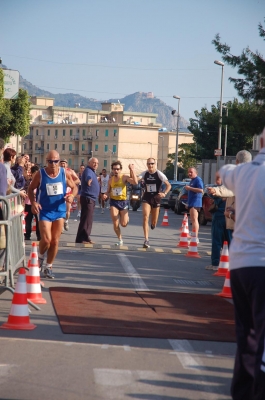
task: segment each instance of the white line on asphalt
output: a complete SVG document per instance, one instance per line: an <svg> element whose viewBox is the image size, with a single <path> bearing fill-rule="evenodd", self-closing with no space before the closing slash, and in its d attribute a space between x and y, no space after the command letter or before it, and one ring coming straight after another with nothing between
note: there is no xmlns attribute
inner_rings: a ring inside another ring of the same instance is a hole
<svg viewBox="0 0 265 400"><path fill-rule="evenodd" d="M128 275L134 287L134 289L139 290L144 290L149 291L149 290L145 283L140 276L133 266L130 261L124 253L118 253L117 256L121 263L125 271Z"/></svg>
<svg viewBox="0 0 265 400"><path fill-rule="evenodd" d="M131 347L128 345L123 345L124 351L131 351Z"/></svg>
<svg viewBox="0 0 265 400"><path fill-rule="evenodd" d="M190 344L187 340L176 340L168 339L169 342L174 351L173 355L174 354L176 354L178 358L184 369L190 369L197 368L199 365L197 361L189 354L194 352L194 350Z"/></svg>

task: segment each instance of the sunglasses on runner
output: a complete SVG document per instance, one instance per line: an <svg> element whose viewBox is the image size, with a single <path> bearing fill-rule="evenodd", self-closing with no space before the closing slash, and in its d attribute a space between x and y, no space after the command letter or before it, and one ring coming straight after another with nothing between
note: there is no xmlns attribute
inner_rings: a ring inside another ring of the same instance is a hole
<svg viewBox="0 0 265 400"><path fill-rule="evenodd" d="M113 168L113 170L120 170L120 168Z"/></svg>
<svg viewBox="0 0 265 400"><path fill-rule="evenodd" d="M156 163L147 163L147 165L154 165Z"/></svg>
<svg viewBox="0 0 265 400"><path fill-rule="evenodd" d="M46 161L50 164L54 164L52 163L56 164L59 163L60 160L48 160Z"/></svg>

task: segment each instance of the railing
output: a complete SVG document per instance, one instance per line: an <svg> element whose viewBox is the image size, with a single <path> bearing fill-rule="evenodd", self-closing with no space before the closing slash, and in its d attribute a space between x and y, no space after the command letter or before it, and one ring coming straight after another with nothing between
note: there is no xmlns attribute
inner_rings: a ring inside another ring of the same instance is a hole
<svg viewBox="0 0 265 400"><path fill-rule="evenodd" d="M80 136L76 136L72 137L72 140L76 140L74 141L80 140L79 137Z"/></svg>
<svg viewBox="0 0 265 400"><path fill-rule="evenodd" d="M44 148L39 148L35 150L35 154L43 154L44 152Z"/></svg>
<svg viewBox="0 0 265 400"><path fill-rule="evenodd" d="M51 121L53 120L52 116L46 115L47 114L43 114L39 116L39 118L40 120Z"/></svg>
<svg viewBox="0 0 265 400"><path fill-rule="evenodd" d="M92 152L90 151L82 151L82 155L85 155L92 156Z"/></svg>
<svg viewBox="0 0 265 400"><path fill-rule="evenodd" d="M83 140L93 140L93 136L86 136L88 137L83 137Z"/></svg>
<svg viewBox="0 0 265 400"><path fill-rule="evenodd" d="M78 150L71 150L70 153L72 155L78 155L79 151L78 153Z"/></svg>
<svg viewBox="0 0 265 400"><path fill-rule="evenodd" d="M27 140L32 140L33 139L33 135L29 134L30 135L27 135L23 138Z"/></svg>

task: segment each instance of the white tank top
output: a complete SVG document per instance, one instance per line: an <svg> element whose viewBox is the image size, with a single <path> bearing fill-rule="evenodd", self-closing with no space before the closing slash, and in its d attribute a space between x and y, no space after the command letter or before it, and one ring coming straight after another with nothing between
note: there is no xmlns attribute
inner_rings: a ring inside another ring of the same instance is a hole
<svg viewBox="0 0 265 400"><path fill-rule="evenodd" d="M101 193L106 193L108 188L109 175L106 175L106 177L103 177L103 175L101 175L101 180L100 178L101 186Z"/></svg>

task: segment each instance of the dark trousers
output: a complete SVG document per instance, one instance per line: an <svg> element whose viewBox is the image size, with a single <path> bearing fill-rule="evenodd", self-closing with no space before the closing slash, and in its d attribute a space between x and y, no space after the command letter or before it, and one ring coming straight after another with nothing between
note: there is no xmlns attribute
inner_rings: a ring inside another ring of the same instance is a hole
<svg viewBox="0 0 265 400"><path fill-rule="evenodd" d="M212 248L211 251L211 261L213 266L218 266L220 261L220 252L224 241L228 241L228 236L226 228L225 216L217 216L219 217L214 216L211 227Z"/></svg>
<svg viewBox="0 0 265 400"><path fill-rule="evenodd" d="M236 269L231 271L231 287L235 310L236 335L237 345L237 351L235 360L234 371L231 388L232 400L265 400L265 351L264 347L265 331L265 266L263 267L248 267Z"/></svg>
<svg viewBox="0 0 265 400"><path fill-rule="evenodd" d="M91 240L90 237L93 221L93 217L95 205L95 201L87 197L81 196L80 195L81 214L80 221L77 233L76 239L76 243L81 243L85 240L87 242Z"/></svg>
<svg viewBox="0 0 265 400"><path fill-rule="evenodd" d="M33 214L31 210L31 205L26 204L25 207L25 212L27 212L27 214L25 218L25 222L26 228L25 238L30 239L32 230L32 221L34 217L36 221L36 235L39 240L40 238L40 234L38 220L37 215Z"/></svg>

